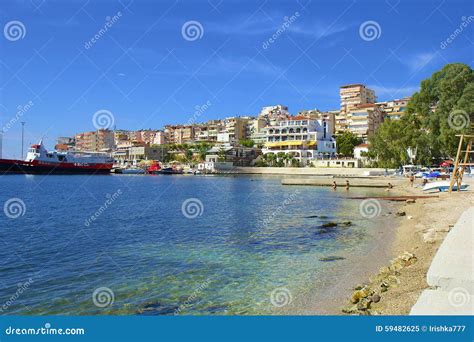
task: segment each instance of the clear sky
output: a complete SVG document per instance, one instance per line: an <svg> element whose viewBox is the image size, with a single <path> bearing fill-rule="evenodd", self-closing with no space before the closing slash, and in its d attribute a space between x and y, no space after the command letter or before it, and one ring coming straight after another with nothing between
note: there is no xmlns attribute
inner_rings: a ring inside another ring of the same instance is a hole
<svg viewBox="0 0 474 342"><path fill-rule="evenodd" d="M92 118L98 110L107 110L112 113L116 127L122 129L161 128L166 124L185 123L191 119L197 122L237 115L257 115L263 105L285 104L293 114L302 109L335 109L339 107L338 86L349 83L363 83L375 89L379 101L406 96L417 90L420 82L447 63L462 62L473 66L474 1L413 0L343 1L227 1L77 0L2 0L0 6L0 27L4 33L0 37L0 126L4 126L3 157L20 157L21 121L25 121L25 143L30 144L44 136L47 147L52 148L57 137L94 129ZM29 107L18 114L18 106ZM446 43L446 39L454 34L453 42ZM454 33L463 25L462 32Z"/></svg>

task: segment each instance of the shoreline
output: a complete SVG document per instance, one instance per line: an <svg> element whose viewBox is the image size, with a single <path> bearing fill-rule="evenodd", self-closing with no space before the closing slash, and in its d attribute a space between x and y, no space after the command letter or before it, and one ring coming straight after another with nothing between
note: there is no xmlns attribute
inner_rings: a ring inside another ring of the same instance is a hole
<svg viewBox="0 0 474 342"><path fill-rule="evenodd" d="M400 210L405 212L403 219L396 228L395 237L390 247L390 253L393 257L392 261L381 267L378 273L371 274L362 284L353 284L352 295L361 290L370 292L370 301L369 305L361 299L356 303L357 298L346 297L345 313L341 311L340 314L379 315L408 315L412 307L416 302L422 291L428 288L426 277L428 270L437 251L445 237L464 211L473 205L473 195L471 191L456 193L437 193L439 198L425 198L407 202L400 206ZM414 187L409 186L407 179L406 184L397 186L397 190L403 191L405 195L418 195L422 194L420 187L421 180L417 179ZM474 186L474 179L464 179L469 185ZM377 296L373 297L372 293Z"/></svg>

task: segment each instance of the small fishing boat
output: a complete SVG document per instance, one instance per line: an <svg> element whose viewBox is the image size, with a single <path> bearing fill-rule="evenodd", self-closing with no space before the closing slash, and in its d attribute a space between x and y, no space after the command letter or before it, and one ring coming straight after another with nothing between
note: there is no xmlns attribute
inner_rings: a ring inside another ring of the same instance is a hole
<svg viewBox="0 0 474 342"><path fill-rule="evenodd" d="M135 168L131 167L133 168L128 168L122 169L120 173L125 174L145 174L145 170L140 168Z"/></svg>
<svg viewBox="0 0 474 342"><path fill-rule="evenodd" d="M177 174L183 174L183 170L182 169L178 169L173 167L167 167L169 168L165 168L155 172L153 173L157 174L170 175Z"/></svg>
<svg viewBox="0 0 474 342"><path fill-rule="evenodd" d="M423 191L438 191L442 192L449 191L450 185L450 181L439 181L437 182L428 183L423 187ZM464 183L462 183L460 189L462 191L466 190L469 185ZM458 191L456 183L453 187L453 191Z"/></svg>

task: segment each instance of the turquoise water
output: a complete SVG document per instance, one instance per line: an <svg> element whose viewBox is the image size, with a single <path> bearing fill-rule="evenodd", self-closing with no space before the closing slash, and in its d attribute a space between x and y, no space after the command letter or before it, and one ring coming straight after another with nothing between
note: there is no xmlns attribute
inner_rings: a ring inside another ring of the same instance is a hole
<svg viewBox="0 0 474 342"><path fill-rule="evenodd" d="M15 212L0 213L0 304L1 314L169 314L259 314L272 313L280 307L271 300L275 291L283 288L291 298L288 308L300 304L299 295L313 291L322 293L334 285L324 280L337 278L343 270L338 266L367 253L380 232L383 215L374 219L363 218L359 212L360 200L350 200L345 197L372 194L379 192L357 189L334 191L330 188L281 186L280 178L252 176L79 176L9 176L0 177L1 187L0 202L2 206L14 198L20 205L20 216ZM322 229L321 225L327 221L352 220L352 226ZM344 259L324 263L320 257L338 256ZM106 288L105 296L96 295ZM383 205L382 212L390 210Z"/></svg>

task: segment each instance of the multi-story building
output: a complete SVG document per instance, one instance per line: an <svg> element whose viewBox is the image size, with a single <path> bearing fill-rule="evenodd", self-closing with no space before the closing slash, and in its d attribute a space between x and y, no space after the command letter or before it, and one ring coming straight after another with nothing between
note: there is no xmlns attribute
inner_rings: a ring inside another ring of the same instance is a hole
<svg viewBox="0 0 474 342"><path fill-rule="evenodd" d="M259 117L266 119L268 124L269 123L273 124L276 123L276 122L289 119L291 116L289 112L288 111L288 107L283 105L273 105L275 106L271 106L263 107L259 115Z"/></svg>
<svg viewBox="0 0 474 342"><path fill-rule="evenodd" d="M348 84L340 87L340 110L339 114L335 118L335 129L336 133L341 133L348 129L349 122L347 116L349 112L350 112L359 105L364 104L373 104L376 100L375 91L368 88L362 84Z"/></svg>
<svg viewBox="0 0 474 342"><path fill-rule="evenodd" d="M383 121L383 112L379 106L375 104L360 104L353 108L347 115L347 129L352 132L356 135L366 140L368 137L374 133Z"/></svg>
<svg viewBox="0 0 474 342"><path fill-rule="evenodd" d="M224 120L224 130L217 134L217 141L222 143L235 144L241 140L247 138L247 124L250 119L249 117L229 117Z"/></svg>
<svg viewBox="0 0 474 342"><path fill-rule="evenodd" d="M55 150L58 151L64 152L69 151L74 151L76 148L76 142L74 137L58 137L57 140L57 142L55 146Z"/></svg>
<svg viewBox="0 0 474 342"><path fill-rule="evenodd" d="M254 141L254 143L259 144L265 143L266 139L266 134L265 136L264 128L266 127L267 123L265 119L261 117L257 117L259 118L253 118L248 121L246 127L246 137Z"/></svg>
<svg viewBox="0 0 474 342"><path fill-rule="evenodd" d="M218 139L218 133L224 130L224 123L220 120L211 120L202 124L196 125L195 130L195 137L196 141L209 142L216 142Z"/></svg>
<svg viewBox="0 0 474 342"><path fill-rule="evenodd" d="M336 150L336 145L335 140L330 133L332 129L329 122L321 119L317 120L308 119L302 116L296 116L289 120L281 121L278 124L266 127L266 141L265 148L261 150L265 154L271 153L277 154L282 152L295 158L299 161L301 165L308 165L313 158L319 158L335 156Z"/></svg>
<svg viewBox="0 0 474 342"><path fill-rule="evenodd" d="M303 110L298 113L298 116L302 116L312 120L324 120L329 122L332 129L330 133L332 135L336 134L335 133L336 119L336 115L338 115L340 110L336 110L323 112L317 109L313 109L315 110Z"/></svg>
<svg viewBox="0 0 474 342"><path fill-rule="evenodd" d="M194 131L195 133L194 125L165 125L165 138L168 143L172 144L176 144L193 143L195 140L195 136Z"/></svg>
<svg viewBox="0 0 474 342"><path fill-rule="evenodd" d="M405 97L405 98L382 102L377 102L376 105L377 105L383 110L385 118L396 119L400 119L404 114L407 105L411 98L409 97Z"/></svg>
<svg viewBox="0 0 474 342"><path fill-rule="evenodd" d="M106 129L100 129L95 131L80 133L75 136L76 144L76 151L86 151L93 152L108 151L113 149L115 145L114 132L110 130Z"/></svg>

